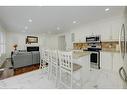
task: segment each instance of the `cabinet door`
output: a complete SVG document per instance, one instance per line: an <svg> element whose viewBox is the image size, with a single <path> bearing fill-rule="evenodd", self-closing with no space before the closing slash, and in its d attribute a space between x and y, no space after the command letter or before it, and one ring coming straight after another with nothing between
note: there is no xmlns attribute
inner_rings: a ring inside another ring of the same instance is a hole
<svg viewBox="0 0 127 95"><path fill-rule="evenodd" d="M121 59L120 53L114 53L113 62L113 71L118 73L120 66L121 68L123 64L122 63L122 57Z"/></svg>
<svg viewBox="0 0 127 95"><path fill-rule="evenodd" d="M113 68L113 57L112 53L108 52L101 52L101 68L105 70L111 71Z"/></svg>
<svg viewBox="0 0 127 95"><path fill-rule="evenodd" d="M82 76L83 81L87 81L87 80L90 76L90 55L86 55L88 56L81 57L79 60L79 64L82 66L81 70L82 68L81 72L82 74L81 78Z"/></svg>
<svg viewBox="0 0 127 95"><path fill-rule="evenodd" d="M118 41L119 39L119 33L121 30L121 25L123 24L119 23L115 23L117 24L113 24L112 27L112 40L114 41Z"/></svg>
<svg viewBox="0 0 127 95"><path fill-rule="evenodd" d="M100 33L102 42L103 41L110 41L111 39L111 25L106 23L104 24L102 24L100 28Z"/></svg>
<svg viewBox="0 0 127 95"><path fill-rule="evenodd" d="M111 27L112 25L112 30L111 28L112 32L112 40L117 41L119 40L119 32L121 31L121 27L123 23L124 20L118 19L114 21L113 20Z"/></svg>

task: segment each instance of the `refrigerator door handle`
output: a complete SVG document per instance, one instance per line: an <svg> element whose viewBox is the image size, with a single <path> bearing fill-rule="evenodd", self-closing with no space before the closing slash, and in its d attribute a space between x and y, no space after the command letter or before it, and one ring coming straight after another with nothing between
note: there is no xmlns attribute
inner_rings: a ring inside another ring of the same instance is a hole
<svg viewBox="0 0 127 95"><path fill-rule="evenodd" d="M124 42L124 52L123 59L124 59L126 51L126 44L125 31L125 25L123 23L123 30L124 40L123 44Z"/></svg>
<svg viewBox="0 0 127 95"><path fill-rule="evenodd" d="M125 29L124 24L122 24L121 31L119 33L119 41L120 53L123 59L124 59L125 53ZM124 51L123 53L122 49L123 48L121 42L124 44ZM123 37L124 41L122 42L122 33L123 31L124 39Z"/></svg>
<svg viewBox="0 0 127 95"><path fill-rule="evenodd" d="M120 53L121 57L122 55L121 52L122 54L121 45L121 36L122 32L122 28L121 26L121 31L119 33L119 43Z"/></svg>
<svg viewBox="0 0 127 95"><path fill-rule="evenodd" d="M122 80L126 82L127 82L127 75L123 67L122 66L119 70L119 74ZM123 75L122 73L123 71Z"/></svg>

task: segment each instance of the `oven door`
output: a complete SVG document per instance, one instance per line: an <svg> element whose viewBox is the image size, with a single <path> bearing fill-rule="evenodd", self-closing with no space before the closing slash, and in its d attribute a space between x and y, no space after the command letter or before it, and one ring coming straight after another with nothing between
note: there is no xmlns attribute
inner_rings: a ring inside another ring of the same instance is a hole
<svg viewBox="0 0 127 95"><path fill-rule="evenodd" d="M100 58L99 59L100 55L99 52L92 52L90 55L90 64L91 68L101 69L100 68L100 60L99 62Z"/></svg>
<svg viewBox="0 0 127 95"><path fill-rule="evenodd" d="M90 61L93 63L97 64L98 62L97 58L98 60L98 54L96 53L91 53L90 57Z"/></svg>

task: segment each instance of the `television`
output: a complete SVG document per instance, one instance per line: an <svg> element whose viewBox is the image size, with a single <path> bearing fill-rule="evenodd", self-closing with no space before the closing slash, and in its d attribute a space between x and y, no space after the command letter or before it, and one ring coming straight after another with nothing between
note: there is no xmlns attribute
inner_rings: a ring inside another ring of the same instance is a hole
<svg viewBox="0 0 127 95"><path fill-rule="evenodd" d="M39 51L39 46L28 46L27 48L27 52L35 51Z"/></svg>
<svg viewBox="0 0 127 95"><path fill-rule="evenodd" d="M26 44L37 43L38 43L38 37L32 36L27 36L26 40Z"/></svg>

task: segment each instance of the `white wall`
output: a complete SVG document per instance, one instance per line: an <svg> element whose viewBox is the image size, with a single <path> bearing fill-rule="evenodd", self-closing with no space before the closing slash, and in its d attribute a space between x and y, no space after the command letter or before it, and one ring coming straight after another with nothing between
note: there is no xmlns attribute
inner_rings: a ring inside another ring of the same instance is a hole
<svg viewBox="0 0 127 95"><path fill-rule="evenodd" d="M6 43L7 47L6 45L7 51L7 55L9 58L12 50L13 52L13 45L16 44L18 45L17 49L20 50L26 50L26 46L34 46L32 45L37 46L43 47L44 46L45 46L44 40L45 42L45 36L42 34L31 34L19 33L11 32L7 32L7 36L6 34L7 38ZM38 38L38 43L36 44L37 43L33 44L28 44L24 43L27 42L25 40L27 36L37 36Z"/></svg>
<svg viewBox="0 0 127 95"><path fill-rule="evenodd" d="M11 32L7 32L7 42L6 40L7 47L6 45L7 51L7 56L10 57L11 53L12 50L13 52L13 46L14 44L18 44L18 45L17 49L20 50L25 50L26 48L26 46L40 46L40 50L42 48L54 49L58 49L58 39L56 35L45 34L41 33L40 34L36 33L29 34L27 33L28 34L24 33L19 33ZM40 39L37 41L40 41L36 44L37 43L33 44L25 44L25 40L27 36L36 36Z"/></svg>
<svg viewBox="0 0 127 95"><path fill-rule="evenodd" d="M101 40L104 41L118 41L119 35L120 29L121 31L121 26L124 20L124 18L121 14L121 16L119 16L108 18L101 20L91 23L82 25L79 27L78 27L66 32L67 33L62 33L56 36L56 37L60 35L65 35L66 37L66 49L69 50L67 49L72 49L73 47L73 43L71 41L71 33L74 33L75 35L75 42L85 42L86 35L87 36L92 34L97 35L101 35Z"/></svg>
<svg viewBox="0 0 127 95"><path fill-rule="evenodd" d="M45 43L44 47L50 49L58 49L58 37L55 35L51 34L47 34L46 36L45 34L45 39L44 43Z"/></svg>

